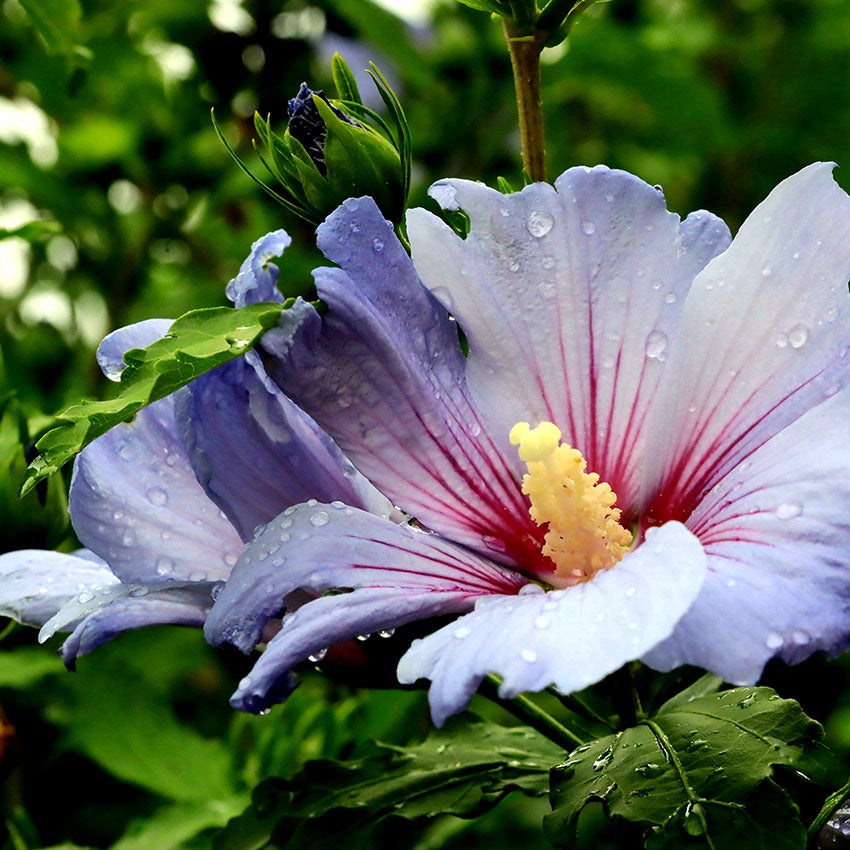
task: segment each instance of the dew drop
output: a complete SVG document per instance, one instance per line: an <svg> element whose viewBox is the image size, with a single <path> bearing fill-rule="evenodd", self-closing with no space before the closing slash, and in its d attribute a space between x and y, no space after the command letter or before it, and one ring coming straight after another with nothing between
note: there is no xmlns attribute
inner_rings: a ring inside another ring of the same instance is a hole
<svg viewBox="0 0 850 850"><path fill-rule="evenodd" d="M323 648L308 656L308 660L313 663L318 663L322 661L325 657L328 651L328 648Z"/></svg>
<svg viewBox="0 0 850 850"><path fill-rule="evenodd" d="M482 541L486 547L492 551L500 553L504 553L507 548L505 541L499 538L491 536L482 536Z"/></svg>
<svg viewBox="0 0 850 850"><path fill-rule="evenodd" d="M315 527L321 527L327 525L329 521L329 516L327 512L323 511L316 511L310 518L310 523Z"/></svg>
<svg viewBox="0 0 850 850"><path fill-rule="evenodd" d="M373 249L376 254L381 254L384 250L385 244L380 238L376 237L372 241Z"/></svg>
<svg viewBox="0 0 850 850"><path fill-rule="evenodd" d="M792 641L795 645L802 646L809 644L811 640L810 636L807 632L800 630L794 630L791 637Z"/></svg>
<svg viewBox="0 0 850 850"><path fill-rule="evenodd" d="M471 634L471 629L466 626L461 626L456 628L453 633L455 638L459 639L463 639L467 637Z"/></svg>
<svg viewBox="0 0 850 850"><path fill-rule="evenodd" d="M149 501L153 504L159 506L163 506L167 504L168 500L168 496L165 491L159 488L153 488L148 490L146 495Z"/></svg>
<svg viewBox="0 0 850 850"><path fill-rule="evenodd" d="M535 628L539 629L543 629L547 628L550 624L550 619L548 616L541 614L535 618L534 623Z"/></svg>
<svg viewBox="0 0 850 850"><path fill-rule="evenodd" d="M832 307L827 310L826 315L827 320L831 322L837 318L839 314L839 309L836 307Z"/></svg>
<svg viewBox="0 0 850 850"><path fill-rule="evenodd" d="M799 504L791 503L782 503L776 510L776 516L781 519L788 519L796 517L802 513L802 509Z"/></svg>
<svg viewBox="0 0 850 850"><path fill-rule="evenodd" d="M665 303L670 304L674 303L677 299L677 293L671 292L666 295L664 299Z"/></svg>
<svg viewBox="0 0 850 850"><path fill-rule="evenodd" d="M529 663L532 663L536 661L538 657L537 652L534 650L529 648L525 648L521 650L520 656L523 660Z"/></svg>
<svg viewBox="0 0 850 850"><path fill-rule="evenodd" d="M174 564L170 559L164 557L159 559L158 558L156 571L158 575L163 576L169 575L173 572Z"/></svg>
<svg viewBox="0 0 850 850"><path fill-rule="evenodd" d="M84 591L79 594L77 598L80 603L84 604L90 602L94 598L94 594L89 591Z"/></svg>
<svg viewBox="0 0 850 850"><path fill-rule="evenodd" d="M587 235L593 235L596 231L596 224L592 221L587 220L582 222L581 227L582 231Z"/></svg>
<svg viewBox="0 0 850 850"><path fill-rule="evenodd" d="M535 595L539 595L545 592L541 586L535 583L530 582L519 589L518 594L524 596Z"/></svg>
<svg viewBox="0 0 850 850"><path fill-rule="evenodd" d="M765 644L767 648L773 650L778 649L784 645L784 637L779 633L775 631L769 631L765 638Z"/></svg>
<svg viewBox="0 0 850 850"><path fill-rule="evenodd" d="M777 337L776 344L779 348L784 348L788 346L789 340L787 335L781 332Z"/></svg>
<svg viewBox="0 0 850 850"><path fill-rule="evenodd" d="M806 342L808 338L808 329L803 325L796 325L788 332L788 341L792 348L797 349L801 348Z"/></svg>
<svg viewBox="0 0 850 850"><path fill-rule="evenodd" d="M651 359L663 359L664 353L668 342L667 337L662 331L653 331L647 336L645 350L646 356Z"/></svg>
<svg viewBox="0 0 850 850"><path fill-rule="evenodd" d="M550 214L540 211L534 211L530 213L527 223L527 228L530 234L536 238L541 238L550 232L554 224L554 219Z"/></svg>
<svg viewBox="0 0 850 850"><path fill-rule="evenodd" d="M226 566L232 567L236 565L237 560L237 556L232 553L224 553L223 560Z"/></svg>
<svg viewBox="0 0 850 850"><path fill-rule="evenodd" d="M223 589L224 585L221 583L215 585L211 588L210 595L214 603L220 595Z"/></svg>
<svg viewBox="0 0 850 850"><path fill-rule="evenodd" d="M361 642L364 642L368 640L371 636L372 635L368 633L364 633L364 634L357 635L356 639Z"/></svg>

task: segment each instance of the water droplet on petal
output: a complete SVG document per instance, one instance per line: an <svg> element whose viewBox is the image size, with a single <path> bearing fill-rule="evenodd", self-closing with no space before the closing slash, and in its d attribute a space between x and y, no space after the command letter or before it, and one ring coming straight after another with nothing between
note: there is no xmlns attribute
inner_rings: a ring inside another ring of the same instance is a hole
<svg viewBox="0 0 850 850"><path fill-rule="evenodd" d="M522 649L520 654L522 659L528 663L532 663L536 661L538 657L537 653L534 649L527 648Z"/></svg>
<svg viewBox="0 0 850 850"><path fill-rule="evenodd" d="M322 648L312 654L308 656L308 660L313 663L318 663L322 661L326 655L328 650L327 648Z"/></svg>
<svg viewBox="0 0 850 850"><path fill-rule="evenodd" d="M676 293L672 292L666 294L664 299L665 303L670 304L674 303L677 299Z"/></svg>
<svg viewBox="0 0 850 850"><path fill-rule="evenodd" d="M767 648L773 650L778 649L784 645L784 637L779 633L775 631L769 631L765 638L765 644Z"/></svg>
<svg viewBox="0 0 850 850"><path fill-rule="evenodd" d="M466 626L461 626L456 628L453 633L455 638L462 639L468 637L471 633L471 629Z"/></svg>
<svg viewBox="0 0 850 850"><path fill-rule="evenodd" d="M373 249L376 254L381 254L384 250L384 242L376 236L372 241Z"/></svg>
<svg viewBox="0 0 850 850"><path fill-rule="evenodd" d="M811 640L811 636L807 632L800 630L794 630L791 637L794 644L799 646L803 646L809 644Z"/></svg>
<svg viewBox="0 0 850 850"><path fill-rule="evenodd" d="M547 628L550 624L550 617L541 614L535 618L534 623L535 628L539 629L543 629Z"/></svg>
<svg viewBox="0 0 850 850"><path fill-rule="evenodd" d="M587 220L582 222L581 227L582 231L587 235L591 235L595 233L596 229L596 224L592 221Z"/></svg>
<svg viewBox="0 0 850 850"><path fill-rule="evenodd" d="M839 309L836 307L830 307L826 312L826 317L828 321L832 322L838 317L839 313Z"/></svg>
<svg viewBox="0 0 850 850"><path fill-rule="evenodd" d="M77 598L80 603L84 604L90 602L94 598L94 594L87 590L80 593Z"/></svg>
<svg viewBox="0 0 850 850"><path fill-rule="evenodd" d="M776 516L781 519L788 519L796 517L802 513L802 509L799 504L791 503L782 503L776 510Z"/></svg>
<svg viewBox="0 0 850 850"><path fill-rule="evenodd" d="M158 575L163 576L170 575L173 571L175 563L168 558L163 557L158 559L156 571Z"/></svg>
<svg viewBox="0 0 850 850"><path fill-rule="evenodd" d="M504 553L507 548L505 541L499 538L491 536L484 536L482 539L483 544L492 551L500 553Z"/></svg>
<svg viewBox="0 0 850 850"><path fill-rule="evenodd" d="M645 352L648 358L653 359L662 360L668 341L666 334L657 330L650 333L646 340Z"/></svg>
<svg viewBox="0 0 850 850"><path fill-rule="evenodd" d="M552 216L546 212L534 211L530 213L527 223L527 228L530 234L536 238L541 238L550 232L554 224L554 220Z"/></svg>
<svg viewBox="0 0 850 850"><path fill-rule="evenodd" d="M378 636L385 639L390 638L394 635L396 629L391 628L387 629L379 630Z"/></svg>
<svg viewBox="0 0 850 850"><path fill-rule="evenodd" d="M159 506L163 506L167 504L168 500L168 496L166 492L159 488L151 488L146 494L149 501L153 504Z"/></svg>
<svg viewBox="0 0 850 850"><path fill-rule="evenodd" d="M329 516L327 512L323 511L316 511L310 518L310 523L315 527L321 527L327 525L329 521Z"/></svg>
<svg viewBox="0 0 850 850"><path fill-rule="evenodd" d="M801 348L806 342L808 338L808 330L804 325L798 324L791 329L788 334L788 341L792 348L797 349Z"/></svg>
<svg viewBox="0 0 850 850"><path fill-rule="evenodd" d="M518 595L528 596L529 595L538 595L545 592L541 586L532 582L525 585L518 590Z"/></svg>

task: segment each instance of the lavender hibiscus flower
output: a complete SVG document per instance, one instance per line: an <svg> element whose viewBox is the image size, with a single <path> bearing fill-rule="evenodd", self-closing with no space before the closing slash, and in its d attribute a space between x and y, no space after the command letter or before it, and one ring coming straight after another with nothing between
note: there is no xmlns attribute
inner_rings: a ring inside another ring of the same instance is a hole
<svg viewBox="0 0 850 850"><path fill-rule="evenodd" d="M232 526L232 573L208 614L209 599L197 614L211 642L266 648L232 699L236 707L260 712L293 688L292 667L336 642L439 615L455 618L410 647L397 667L400 682L428 679L435 722L463 708L486 673L498 673L503 697L553 684L565 693L587 686L634 658L664 671L685 663L702 666L735 683L754 682L771 656L797 662L816 651L841 652L850 638L847 420L850 340L850 199L833 183L828 165L814 165L782 183L744 224L733 243L723 222L704 211L682 220L667 211L661 193L631 175L602 168L569 170L552 186L537 184L507 196L468 181L441 181L431 191L441 206L466 212L471 226L465 240L422 209L408 214L412 260L370 199L349 200L318 229L318 245L337 267L316 270L316 286L327 313L297 301L252 357L198 379L174 401L174 433L200 501L224 512ZM160 553L149 545L126 572L117 559L120 526L106 468L89 479L101 498L99 520L114 545L108 550L80 537L126 586L161 587L150 573ZM276 471L284 441L257 401L311 424L294 442L309 456L311 440L334 449L293 488ZM278 298L271 258L287 245L280 232L261 240L228 291L236 303ZM164 589L194 588L191 560ZM366 479L411 519L389 515ZM151 493L145 465L134 473L134 493ZM195 508L180 497L180 527L192 527ZM318 466L329 472L333 487L310 490ZM60 556L44 553L41 577L55 574ZM31 591L24 619L45 620ZM2 596L11 599L39 580L26 578ZM364 478L352 498L350 461ZM13 574L27 553L13 553L5 571ZM206 540L220 562L225 543Z"/></svg>

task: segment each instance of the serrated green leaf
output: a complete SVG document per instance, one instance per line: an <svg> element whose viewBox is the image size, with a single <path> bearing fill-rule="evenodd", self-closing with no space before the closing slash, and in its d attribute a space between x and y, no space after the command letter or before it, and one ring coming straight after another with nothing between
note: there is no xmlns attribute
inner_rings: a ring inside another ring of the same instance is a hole
<svg viewBox="0 0 850 850"><path fill-rule="evenodd" d="M192 311L175 320L166 336L146 348L129 351L125 356L127 367L122 374L117 397L102 401L86 401L70 406L57 416L58 424L36 443L40 455L29 467L23 493L29 492L36 483L57 471L90 442L117 424L130 420L139 409L172 393L199 375L248 351L266 330L276 323L283 306L278 303L260 303L237 309L213 308Z"/></svg>
<svg viewBox="0 0 850 850"><path fill-rule="evenodd" d="M647 825L664 826L678 819L697 818L703 843L696 846L732 850L740 846L725 833L714 834L712 823L723 822L714 817L704 819L701 812L740 807L757 786L772 775L774 765L796 766L817 744L823 732L818 724L806 716L795 701L780 699L770 688L737 688L718 694L694 697L683 703L671 699L657 714L624 731L579 748L553 771L552 812L544 822L549 840L557 847L574 847L576 823L581 810L592 800L601 801L609 814Z"/></svg>
<svg viewBox="0 0 850 850"><path fill-rule="evenodd" d="M366 846L371 832L386 817L399 817L411 820L447 814L471 818L493 807L510 792L517 790L537 797L547 792L550 766L563 758L563 750L526 727L508 728L478 721L470 722L469 716L459 718L442 730L433 732L423 743L407 748L376 746L374 754L347 763L327 760L308 762L303 771L291 780L269 780L256 787L251 808L231 823L216 840L216 850L258 850L267 846L292 850L336 850L343 845L349 850Z"/></svg>

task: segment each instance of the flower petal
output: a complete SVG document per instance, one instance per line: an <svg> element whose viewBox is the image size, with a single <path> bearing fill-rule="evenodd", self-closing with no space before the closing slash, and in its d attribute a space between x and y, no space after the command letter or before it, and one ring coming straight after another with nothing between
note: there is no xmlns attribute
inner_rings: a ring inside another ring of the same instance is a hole
<svg viewBox="0 0 850 850"><path fill-rule="evenodd" d="M398 664L398 681L409 684L426 677L432 681L429 697L434 722L441 726L447 717L464 709L483 678L491 672L503 677L499 695L508 699L524 691L540 691L551 684L566 694L594 684L626 662L638 658L669 635L694 600L705 577L705 556L698 540L679 523L668 523L611 569L598 573L592 580L568 589L480 600L474 611L413 645Z"/></svg>
<svg viewBox="0 0 850 850"><path fill-rule="evenodd" d="M850 347L850 301L846 290L850 267L850 199L831 177L832 165L821 163L806 168L781 183L747 219L728 250L711 262L696 280L686 301L678 339L672 343L663 397L654 412L653 429L657 435L651 456L661 459L656 479L648 476L649 491L663 496L649 509L660 518L684 519L708 490L755 449L795 419L850 382L846 358Z"/></svg>
<svg viewBox="0 0 850 850"><path fill-rule="evenodd" d="M388 517L392 505L359 474L326 433L279 390L267 376L254 352L196 378L176 399L177 419L196 475L210 497L232 521L243 540L249 540L255 527L274 518L285 508L312 498L325 502L339 500Z"/></svg>
<svg viewBox="0 0 850 850"><path fill-rule="evenodd" d="M140 589L122 586L123 593L83 617L62 646L62 657L68 668L73 669L75 660L127 630L157 625L174 625L201 627L212 603L211 590L212 586L208 583L198 583L190 586L172 587L162 591L139 594ZM60 611L59 616L67 616L69 623L81 619L72 612Z"/></svg>
<svg viewBox="0 0 850 850"><path fill-rule="evenodd" d="M260 640L267 621L279 615L285 596L298 588L318 595L330 590L351 589L374 587L419 594L441 592L466 594L470 607L476 597L487 594L515 592L526 581L520 576L447 541L339 503L328 505L310 503L289 508L248 546L234 569L232 576L219 595L204 629L209 642L216 645L227 641L248 653ZM360 632L353 626L352 637Z"/></svg>
<svg viewBox="0 0 850 850"><path fill-rule="evenodd" d="M408 223L414 262L424 282L458 320L470 343L467 373L471 394L496 433L507 433L516 421L554 421L564 433L565 441L582 451L590 469L600 474L627 505L637 488L644 463L648 411L665 364L667 342L676 332L683 303L695 274L730 242L726 224L706 212L695 213L684 222L667 210L662 193L632 175L601 167L569 169L552 185L537 183L509 196L468 180L443 180L430 193L445 206L462 208L471 222L468 236L462 240L437 218L423 210L411 210Z"/></svg>
<svg viewBox="0 0 850 850"><path fill-rule="evenodd" d="M25 624L40 627L68 602L79 597L90 598L104 590L109 590L121 584L103 562L88 557L41 550L20 550L0 555L0 614Z"/></svg>
<svg viewBox="0 0 850 850"><path fill-rule="evenodd" d="M96 359L105 376L111 380L118 381L126 365L123 358L127 351L136 348L144 348L166 335L172 323L171 319L149 319L138 323L120 328L107 335L101 342L96 353Z"/></svg>
<svg viewBox="0 0 850 850"><path fill-rule="evenodd" d="M320 656L327 647L363 634L393 629L413 621L470 609L472 602L468 591L382 587L378 588L362 588L349 593L324 597L311 601L284 617L281 631L273 637L249 674L240 683L231 700L231 705L240 710L258 713L287 698L297 682L291 671L294 666L312 656Z"/></svg>
<svg viewBox="0 0 850 850"><path fill-rule="evenodd" d="M236 278L230 281L226 288L226 294L236 307L240 307L255 303L276 301L281 303L285 299L276 287L279 276L279 269L270 259L280 256L291 243L291 237L283 230L278 230L267 234L254 242L248 258L244 261Z"/></svg>
<svg viewBox="0 0 850 850"><path fill-rule="evenodd" d="M329 313L320 319L312 307L302 303L283 313L281 329L268 332L263 340L266 368L273 380L323 427L362 473L393 502L428 527L490 556L521 563L533 570L540 561L540 531L531 520L520 488L521 470L517 456L509 446L506 433L494 437L486 431L468 397L464 375L465 363L454 322L421 284L406 253L371 198L347 200L318 230L320 248L343 268L316 270L316 288Z"/></svg>
<svg viewBox="0 0 850 850"><path fill-rule="evenodd" d="M671 637L645 659L652 665L664 671L685 663L704 667L737 684L751 684L760 677L764 664L775 655L795 664L820 649L836 655L850 646L850 519L845 508L850 501L850 449L847 442L847 423L850 416L850 390L846 390L809 412L758 449L714 487L693 513L687 524L705 546L709 564L708 577L694 605L682 619Z"/></svg>
<svg viewBox="0 0 850 850"><path fill-rule="evenodd" d="M69 509L75 530L82 543L105 560L115 575L127 585L225 579L243 546L234 528L204 493L193 473L174 421L173 397L168 397L140 411L130 425L118 425L88 446L76 459L69 497Z"/></svg>

